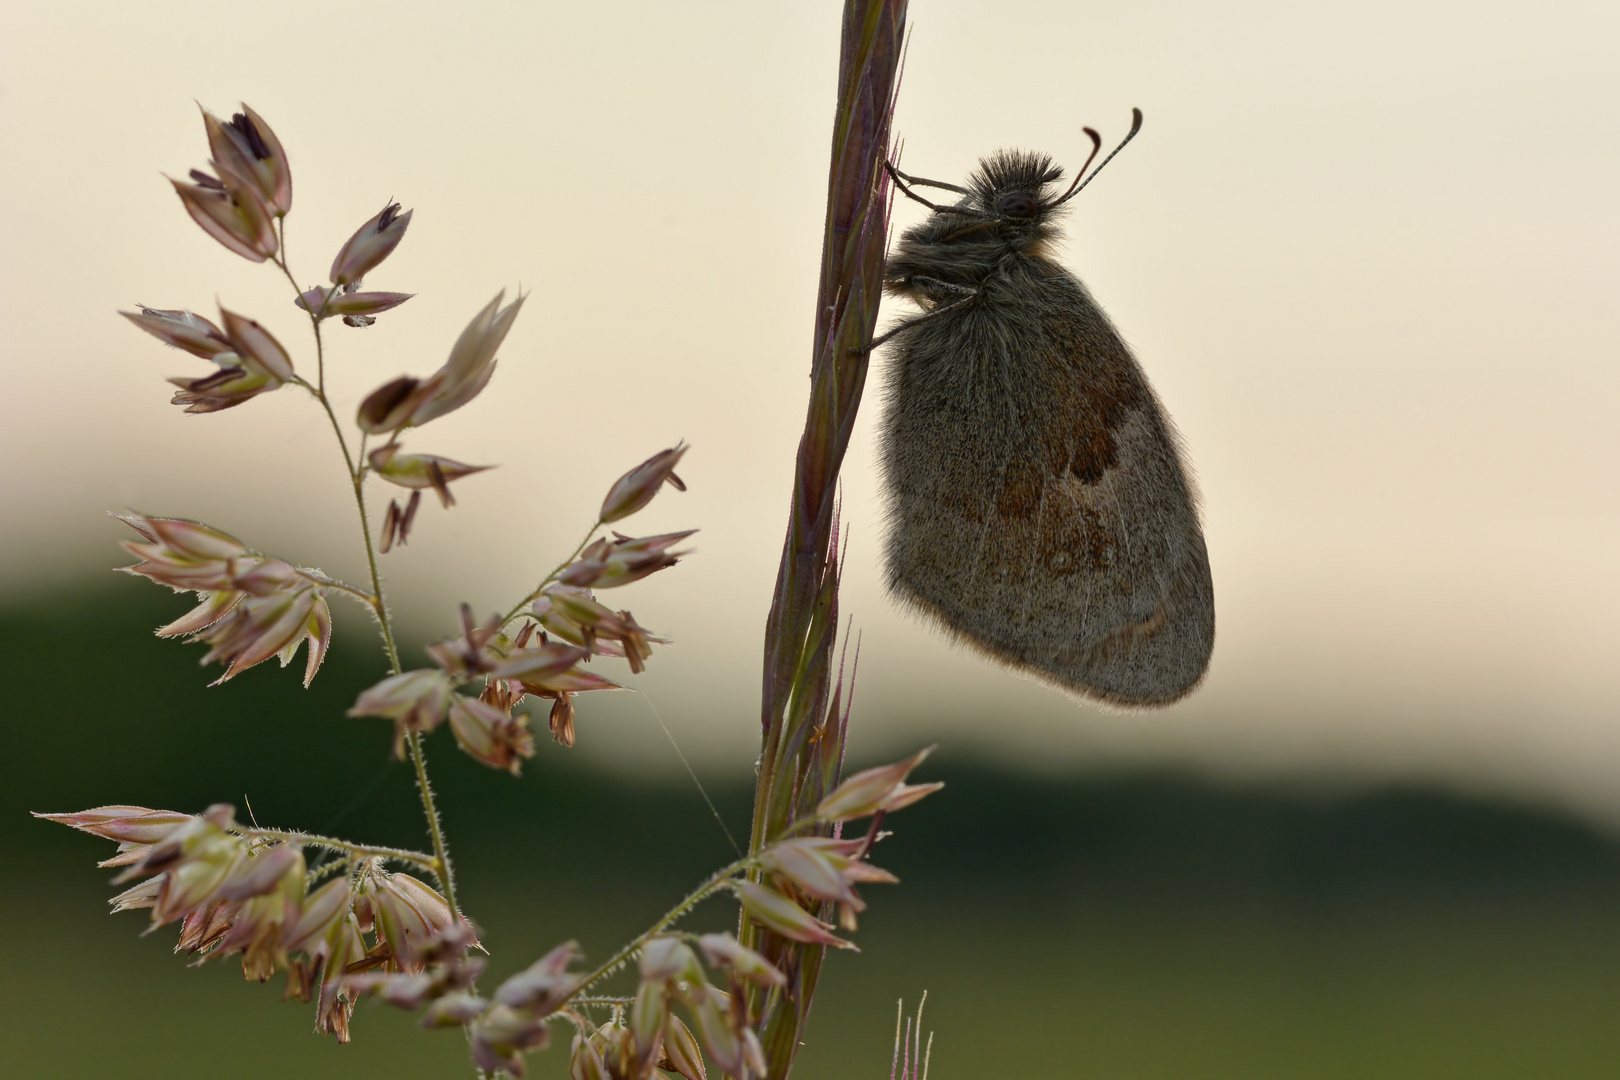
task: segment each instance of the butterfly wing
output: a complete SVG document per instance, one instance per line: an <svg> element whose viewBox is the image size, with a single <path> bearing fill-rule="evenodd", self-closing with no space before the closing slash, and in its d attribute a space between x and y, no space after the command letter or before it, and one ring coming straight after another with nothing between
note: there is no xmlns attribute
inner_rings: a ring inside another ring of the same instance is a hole
<svg viewBox="0 0 1620 1080"><path fill-rule="evenodd" d="M1181 460L1176 436L1138 364L1078 281L1054 266L1039 282L1025 282L906 331L894 354L881 452L890 492L888 580L895 593L990 655L1088 698L1123 707L1168 704L1189 692L1203 676L1213 647L1213 590L1193 489Z"/></svg>

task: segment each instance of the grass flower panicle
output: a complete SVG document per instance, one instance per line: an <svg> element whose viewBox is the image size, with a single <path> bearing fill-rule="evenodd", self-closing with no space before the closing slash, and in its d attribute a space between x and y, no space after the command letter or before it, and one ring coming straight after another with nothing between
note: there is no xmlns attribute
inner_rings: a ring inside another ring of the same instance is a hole
<svg viewBox="0 0 1620 1080"><path fill-rule="evenodd" d="M767 629L763 746L752 844L634 939L590 969L575 943L566 942L490 990L479 990L484 948L460 904L444 821L428 774L425 743L447 725L458 748L483 765L515 775L535 752L530 709L543 708L554 740L574 746L583 693L628 689L592 660L643 673L668 640L599 595L677 566L695 529L635 537L612 529L685 481L675 471L690 450L684 441L658 451L611 482L584 539L523 598L481 622L462 604L455 634L426 648L431 666L407 667L400 655L378 559L411 538L425 490L453 507L451 485L491 468L404 446L405 435L474 401L488 385L525 299L499 292L467 324L434 374L391 378L365 396L347 429L327 392L325 325L370 326L414 294L364 290L363 282L400 244L414 216L392 200L339 247L325 286L300 287L284 243L293 194L289 158L278 135L247 105L227 120L203 111L213 170L172 182L189 216L228 251L279 270L310 329L314 355L299 361L265 324L221 306L218 323L187 310L139 306L124 317L165 344L215 365L212 375L172 379L187 413L220 413L273 390L301 390L328 419L352 492L370 581L357 586L253 549L230 534L186 518L117 514L138 535L122 546L138 560L124 571L197 598L198 605L156 632L209 646L202 662L225 665L215 686L275 657L285 666L307 642L306 687L319 669L333 636L328 596L346 597L372 614L389 668L358 696L347 715L391 721L394 754L412 764L429 847L425 852L241 823L224 803L196 815L124 804L38 816L117 844L102 866L118 869L113 911L147 910L151 929L178 924L176 950L197 962L237 956L250 982L285 974L287 998L313 1004L315 1030L348 1042L356 1003L367 996L420 1014L423 1028L462 1028L480 1075L524 1075L526 1054L549 1044L552 1024L573 1026L568 1070L575 1080L707 1079L712 1070L738 1080L784 1080L791 1067L825 947L854 948L830 920L851 931L866 903L856 886L896 880L865 860L885 815L938 788L906 781L928 752L840 780L851 692L832 662L837 625L836 477L863 382L886 234L888 137L905 3L853 0L846 4L835 152L809 409L778 589ZM739 902L738 934L684 934L675 925L705 899L725 895ZM411 493L389 501L373 536L368 484L373 479ZM625 996L593 997L595 984L621 975L635 984ZM871 817L865 837L842 837L844 823Z"/></svg>

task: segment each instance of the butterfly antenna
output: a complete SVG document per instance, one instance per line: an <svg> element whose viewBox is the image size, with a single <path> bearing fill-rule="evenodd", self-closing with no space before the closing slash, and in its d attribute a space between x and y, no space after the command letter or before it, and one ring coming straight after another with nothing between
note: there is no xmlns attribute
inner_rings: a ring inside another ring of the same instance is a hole
<svg viewBox="0 0 1620 1080"><path fill-rule="evenodd" d="M1076 179L1070 190L1052 205L1057 205L1065 202L1076 195L1088 185L1095 177L1140 131L1143 121L1143 114L1139 108L1133 108L1133 123L1131 129L1121 142L1082 182L1081 177L1084 173L1084 168L1076 175ZM1091 136L1094 142L1093 158L1096 153L1095 146L1100 146L1100 137L1089 128L1085 131Z"/></svg>
<svg viewBox="0 0 1620 1080"><path fill-rule="evenodd" d="M1076 173L1074 179L1069 188L1062 197L1058 199L1056 205L1066 201L1075 193L1088 168L1100 150L1101 142L1101 136L1096 130L1085 126L1082 131L1092 140L1093 148L1085 162Z"/></svg>

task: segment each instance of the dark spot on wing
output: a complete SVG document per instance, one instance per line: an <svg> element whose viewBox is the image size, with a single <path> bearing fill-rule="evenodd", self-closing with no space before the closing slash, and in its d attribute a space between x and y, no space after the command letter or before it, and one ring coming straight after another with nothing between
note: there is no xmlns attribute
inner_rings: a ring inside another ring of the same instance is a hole
<svg viewBox="0 0 1620 1080"><path fill-rule="evenodd" d="M998 513L1005 519L1018 519L1032 517L1039 508L1043 496L1044 478L1037 462L1026 459L1014 459L1007 463L996 504Z"/></svg>
<svg viewBox="0 0 1620 1080"><path fill-rule="evenodd" d="M1109 329L1069 319L1058 319L1049 326L1055 348L1047 366L1048 406L1036 433L1052 476L1062 476L1066 470L1085 486L1096 485L1119 461L1118 429L1132 413L1148 404L1148 392L1123 345Z"/></svg>

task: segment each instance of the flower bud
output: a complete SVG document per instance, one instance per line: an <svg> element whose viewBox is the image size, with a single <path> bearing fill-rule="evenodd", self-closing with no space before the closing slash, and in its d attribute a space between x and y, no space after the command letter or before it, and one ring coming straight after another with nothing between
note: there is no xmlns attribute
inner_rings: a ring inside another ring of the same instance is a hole
<svg viewBox="0 0 1620 1080"><path fill-rule="evenodd" d="M196 633L190 639L211 645L211 651L200 661L204 665L218 661L228 664L227 671L210 685L218 685L275 655L284 668L307 638L309 644L304 684L307 688L322 663L331 639L331 617L323 589L311 585L260 596L247 595L227 615Z"/></svg>
<svg viewBox="0 0 1620 1080"><path fill-rule="evenodd" d="M378 880L372 899L377 935L387 944L393 959L402 971L412 974L421 971L424 965L418 956L419 948L453 920L446 900L424 883L409 875L401 873Z"/></svg>
<svg viewBox="0 0 1620 1080"><path fill-rule="evenodd" d="M296 869L301 870L304 864L302 853L297 848L279 846L239 862L233 871L221 885L217 894L223 900L242 900L267 894L280 887L289 874Z"/></svg>
<svg viewBox="0 0 1620 1080"><path fill-rule="evenodd" d="M349 916L353 901L352 888L347 878L340 876L329 881L314 892L307 895L302 901L297 919L291 922L284 933L282 946L289 951L310 951L319 947L321 941L329 937L336 926Z"/></svg>
<svg viewBox="0 0 1620 1080"><path fill-rule="evenodd" d="M573 1040L572 1052L569 1065L569 1080L610 1080L609 1073L601 1054L590 1042L581 1035L576 1034Z"/></svg>
<svg viewBox="0 0 1620 1080"><path fill-rule="evenodd" d="M642 673L651 654L650 642L668 643L667 639L656 636L637 623L628 611L615 612L596 601L586 590L568 585L552 585L535 603L532 610L542 626L570 641L577 641L599 654L621 655L628 660L633 673ZM603 640L618 642L620 647L611 651L600 645Z"/></svg>
<svg viewBox="0 0 1620 1080"><path fill-rule="evenodd" d="M430 732L444 720L452 696L450 680L441 672L434 669L418 669L386 678L362 693L346 715L353 717L375 716L391 719L395 722L395 754L402 757L405 738L411 732Z"/></svg>
<svg viewBox="0 0 1620 1080"><path fill-rule="evenodd" d="M664 983L644 981L639 986L631 1011L630 1028L638 1061L645 1063L655 1059L662 1043L666 1023L669 1017L669 1007Z"/></svg>
<svg viewBox="0 0 1620 1080"><path fill-rule="evenodd" d="M521 762L534 754L533 738L527 727L528 714L509 715L483 701L452 694L449 709L449 721L456 740L461 749L477 760L491 767L505 770L516 776L521 774Z"/></svg>
<svg viewBox="0 0 1620 1080"><path fill-rule="evenodd" d="M558 677L578 663L588 658L591 653L585 648L555 643L548 643L533 649L514 652L506 663L497 668L492 674L494 678L520 682L527 688L548 689L548 680Z"/></svg>
<svg viewBox="0 0 1620 1080"><path fill-rule="evenodd" d="M691 949L678 938L668 937L653 937L643 948L639 964L640 979L644 982L666 983L672 981L702 981L702 972Z"/></svg>
<svg viewBox="0 0 1620 1080"><path fill-rule="evenodd" d="M466 1025L484 1013L489 1006L488 1000L479 996L465 992L455 992L443 996L431 1002L420 1023L423 1028L449 1027Z"/></svg>
<svg viewBox="0 0 1620 1080"><path fill-rule="evenodd" d="M278 389L295 376L290 356L274 337L257 322L222 308L223 336L230 349L207 356L220 367L214 374L200 378L175 377L168 380L182 389L172 398L173 403L186 405L189 413L215 412L238 405L262 393Z"/></svg>
<svg viewBox="0 0 1620 1080"><path fill-rule="evenodd" d="M52 821L124 844L150 845L162 841L178 828L190 822L193 816L175 812L149 809L136 806L110 805L70 814L66 813L55 814L33 813L34 817Z"/></svg>
<svg viewBox="0 0 1620 1080"><path fill-rule="evenodd" d="M217 899L217 891L230 874L237 861L244 857L243 843L238 839L214 830L175 865L167 870L164 885L153 909L152 920L154 926L161 926L180 918L194 909ZM130 871L137 871L141 864L135 864Z"/></svg>
<svg viewBox="0 0 1620 1080"><path fill-rule="evenodd" d="M119 312L137 326L173 347L179 348L198 357L211 360L223 353L234 352L234 347L221 330L210 321L187 310L169 310L157 309L138 304L141 313Z"/></svg>
<svg viewBox="0 0 1620 1080"><path fill-rule="evenodd" d="M170 180L189 215L203 230L229 250L254 262L262 262L276 254L279 247L272 214L252 188L236 184L228 185L203 172L192 170L193 183Z"/></svg>
<svg viewBox="0 0 1620 1080"><path fill-rule="evenodd" d="M419 425L458 409L478 395L493 376L497 353L527 297L521 296L503 308L504 289L473 318L457 340L444 366L424 383L422 400L411 416L410 424Z"/></svg>
<svg viewBox="0 0 1620 1080"><path fill-rule="evenodd" d="M362 402L356 422L366 434L382 434L420 425L460 408L479 394L493 376L497 352L525 300L522 296L506 307L501 307L504 290L480 311L462 332L445 364L426 380L403 376L381 386Z"/></svg>
<svg viewBox="0 0 1620 1080"><path fill-rule="evenodd" d="M385 434L403 427L409 419L411 411L418 402L416 393L422 382L411 376L402 376L384 384L365 398L359 408L356 421L362 431L371 435Z"/></svg>
<svg viewBox="0 0 1620 1080"><path fill-rule="evenodd" d="M710 1057L722 1073L734 1076L744 1076L746 1067L745 1055L741 1039L731 1025L731 1019L723 1003L725 997L715 990L703 996L693 1007L693 1018L697 1027L697 1036Z"/></svg>
<svg viewBox="0 0 1620 1080"><path fill-rule="evenodd" d="M742 1048L744 1061L754 1075L764 1079L768 1071L762 1048L757 1035L752 1028L745 1027L742 1031Z"/></svg>
<svg viewBox="0 0 1620 1080"><path fill-rule="evenodd" d="M496 1004L473 1024L471 1037L473 1058L478 1067L492 1074L500 1069L520 1078L525 1070L522 1051L544 1047L550 1039L544 1020L529 1012Z"/></svg>
<svg viewBox="0 0 1620 1080"><path fill-rule="evenodd" d="M674 1071L686 1080L707 1080L706 1071L697 1041L690 1030L679 1018L671 1014L669 1018L663 1046L664 1060L660 1066Z"/></svg>
<svg viewBox="0 0 1620 1080"><path fill-rule="evenodd" d="M844 781L818 805L816 813L821 820L828 822L846 821L905 806L943 787L942 783L912 786L903 784L906 776L931 753L934 747L929 747L899 762L862 771Z"/></svg>
<svg viewBox="0 0 1620 1080"><path fill-rule="evenodd" d="M798 904L774 890L754 882L743 881L736 884L735 888L746 913L764 927L784 937L804 943L854 949L853 944L831 933L831 927L802 909Z"/></svg>
<svg viewBox="0 0 1620 1080"><path fill-rule="evenodd" d="M849 903L857 910L864 910L864 904L830 857L811 846L789 840L775 844L760 852L759 865L770 871L788 879L805 892L821 900Z"/></svg>
<svg viewBox="0 0 1620 1080"><path fill-rule="evenodd" d="M699 937L699 946L708 962L713 966L728 968L741 978L761 986L782 986L786 984L786 977L761 954L740 944L730 934L710 933Z"/></svg>
<svg viewBox="0 0 1620 1080"><path fill-rule="evenodd" d="M390 482L409 489L421 489L432 488L439 496L446 509L456 503L449 489L449 482L492 468L488 466L472 466L434 455L422 454L400 454L397 442L373 450L368 456L372 469L380 476Z"/></svg>
<svg viewBox="0 0 1620 1080"><path fill-rule="evenodd" d="M670 449L659 452L622 476L612 487L604 501L599 517L600 523L611 523L635 513L650 503L665 482L683 492L686 487L673 470L689 447L682 443Z"/></svg>
<svg viewBox="0 0 1620 1080"><path fill-rule="evenodd" d="M614 541L600 540L586 549L558 578L564 585L584 587L611 588L629 584L675 564L691 550L669 552L669 548L697 530L688 530L683 532L633 539L621 537Z"/></svg>
<svg viewBox="0 0 1620 1080"><path fill-rule="evenodd" d="M526 969L505 980L495 993L494 999L499 1005L530 1010L541 1016L549 1015L564 1003L579 986L584 976L566 971L579 956L577 943L569 941L555 948Z"/></svg>
<svg viewBox="0 0 1620 1080"><path fill-rule="evenodd" d="M204 111L205 125L215 166L224 178L251 189L272 215L283 216L290 210L291 200L290 168L284 151L274 133L258 114L244 104L228 123Z"/></svg>
<svg viewBox="0 0 1620 1080"><path fill-rule="evenodd" d="M225 336L230 341L244 368L252 372L262 372L281 382L291 379L294 373L289 355L274 337L257 321L221 308Z"/></svg>
<svg viewBox="0 0 1620 1080"><path fill-rule="evenodd" d="M114 516L134 528L147 542L125 541L120 545L143 561L135 565L122 568L123 572L145 577L177 591L235 591L234 576L247 567L245 547L233 537L195 522L180 519L152 518L132 513Z"/></svg>
<svg viewBox="0 0 1620 1080"><path fill-rule="evenodd" d="M303 293L294 301L298 306L323 318L330 316L359 316L370 317L395 308L414 296L406 293L374 291L347 291L342 288L329 289L317 286Z"/></svg>
<svg viewBox="0 0 1620 1080"><path fill-rule="evenodd" d="M391 202L356 231L338 252L331 267L330 280L337 285L346 285L358 281L389 256L403 238L412 216L412 210L400 215L400 204Z"/></svg>

